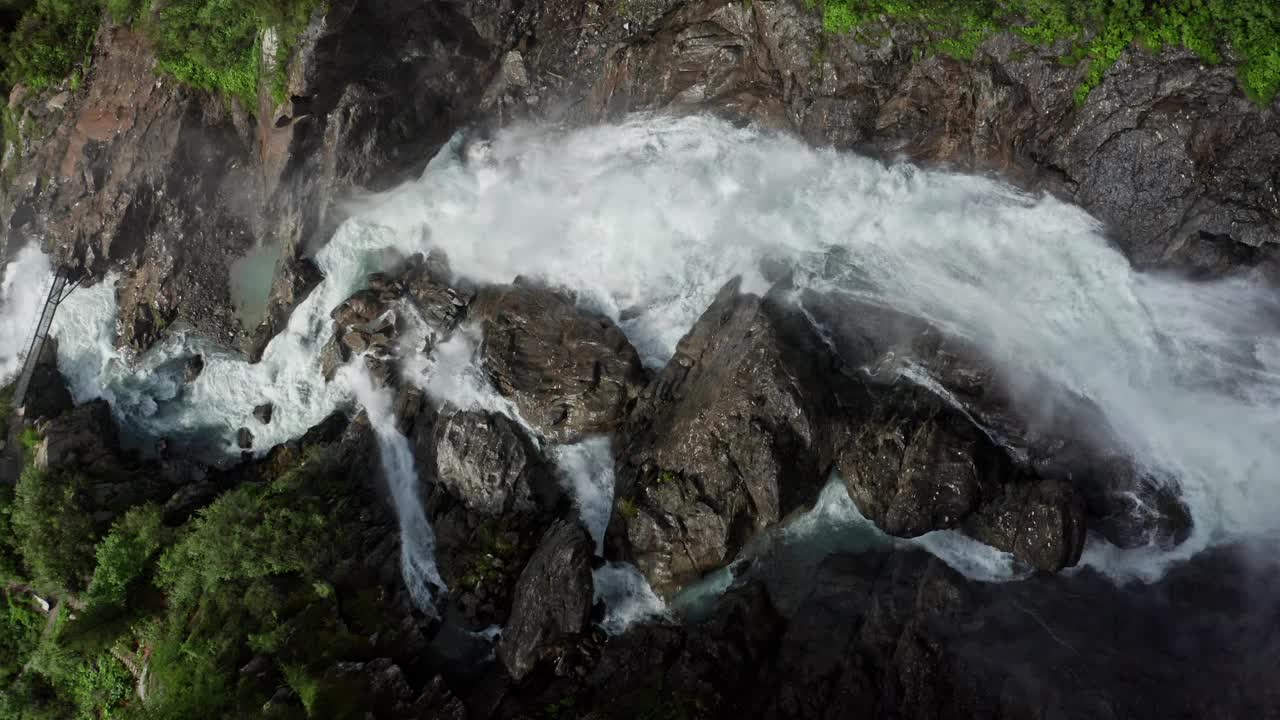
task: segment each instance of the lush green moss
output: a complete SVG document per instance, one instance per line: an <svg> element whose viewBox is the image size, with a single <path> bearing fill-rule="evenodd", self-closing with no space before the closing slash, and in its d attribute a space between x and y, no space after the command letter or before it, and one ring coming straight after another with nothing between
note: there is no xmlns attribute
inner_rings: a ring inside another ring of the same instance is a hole
<svg viewBox="0 0 1280 720"><path fill-rule="evenodd" d="M935 39L933 49L961 58L971 57L979 43L992 33L1011 29L1031 42L1049 45L1063 40L1069 44L1064 61L1086 63L1085 76L1076 98L1082 101L1125 50L1137 43L1152 50L1172 45L1188 48L1209 63L1221 62L1223 50L1230 47L1244 59L1239 70L1242 89L1259 103L1270 103L1280 89L1280 4L1270 0L1080 0L823 0L825 28L832 33L859 32L873 37L882 19L915 23L927 29Z"/></svg>
<svg viewBox="0 0 1280 720"><path fill-rule="evenodd" d="M160 70L188 85L238 98L250 112L256 109L261 65L260 33L274 27L279 42L276 51L276 73L269 82L276 99L284 98L284 68L295 41L322 0L101 0L36 0L28 7L12 6L10 13L18 18L13 28L0 43L0 60L5 66L3 83L22 83L37 89L54 85L70 77L74 86L89 63L94 34L104 7L114 22L130 24L147 35L155 46Z"/></svg>

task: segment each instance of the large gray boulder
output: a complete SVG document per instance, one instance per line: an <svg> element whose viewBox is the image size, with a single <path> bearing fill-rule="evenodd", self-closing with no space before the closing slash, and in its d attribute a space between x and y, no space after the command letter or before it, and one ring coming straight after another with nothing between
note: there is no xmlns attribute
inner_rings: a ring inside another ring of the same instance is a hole
<svg viewBox="0 0 1280 720"><path fill-rule="evenodd" d="M539 433L553 442L571 443L587 435L612 431L617 427L646 380L639 356L618 327L609 319L577 307L571 300L550 289L519 284L481 289L469 313L481 326L484 338L481 352L485 370L499 392L515 404L523 418Z"/></svg>
<svg viewBox="0 0 1280 720"><path fill-rule="evenodd" d="M516 580L559 510L566 507L563 493L542 450L518 423L501 414L445 408L439 415L421 411L413 422L414 451L420 477L426 485L425 502L436 540L436 560L442 577L449 589L449 603L471 629L477 630L505 622L511 610Z"/></svg>
<svg viewBox="0 0 1280 720"><path fill-rule="evenodd" d="M789 512L810 506L824 483L835 429L843 422L842 402L853 401L860 389L839 372L836 361L806 319L775 298L740 293L737 280L727 284L679 345L671 362L647 389L628 423L618 466L618 491L610 530L611 542L636 562L657 592L667 595L704 573L731 560L753 535L781 521Z"/></svg>
<svg viewBox="0 0 1280 720"><path fill-rule="evenodd" d="M504 630L497 652L513 678L521 679L531 671L543 656L559 654L564 645L584 633L588 627L593 595L592 567L593 543L585 529L575 521L557 521L545 534L518 580L510 619Z"/></svg>

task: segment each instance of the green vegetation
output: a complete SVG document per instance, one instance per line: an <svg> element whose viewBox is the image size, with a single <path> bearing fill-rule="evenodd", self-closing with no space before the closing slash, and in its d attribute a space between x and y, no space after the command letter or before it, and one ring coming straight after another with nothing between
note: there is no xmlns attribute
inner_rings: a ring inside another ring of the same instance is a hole
<svg viewBox="0 0 1280 720"><path fill-rule="evenodd" d="M160 510L155 505L144 505L132 509L113 525L110 531L96 548L96 566L87 593L86 601L90 609L125 604L129 587L150 570L158 552L167 543L170 533L163 525Z"/></svg>
<svg viewBox="0 0 1280 720"><path fill-rule="evenodd" d="M20 82L36 89L48 87L70 77L75 85L86 70L90 58L94 33L99 23L98 0L34 0L20 3L9 2L14 26L2 28L7 31L0 48L0 59L4 67L4 84Z"/></svg>
<svg viewBox="0 0 1280 720"><path fill-rule="evenodd" d="M127 24L144 33L154 45L160 70L191 86L239 98L248 110L255 110L261 69L260 33L271 27L276 29L276 74L271 80L272 90L279 100L284 94L284 70L296 39L322 0L30 0L1 0L0 18L10 18L0 29L0 62L4 67L0 85L22 83L38 90L70 79L74 87L90 65L94 35L104 11L117 23Z"/></svg>
<svg viewBox="0 0 1280 720"><path fill-rule="evenodd" d="M359 557L360 510L351 499L345 466L333 451L310 451L291 468L264 482L246 482L223 494L179 528L167 525L160 507L144 503L117 515L109 527L96 527L92 518L100 511L87 491L103 479L47 474L28 466L14 489L0 485L0 560L7 562L0 621L0 720L40 718L126 718L146 720L229 717L361 717L366 707L357 688L325 678L325 670L340 660L367 661L388 650L371 646L368 637L390 637L383 590L370 577L354 576L350 559ZM294 690L295 704L263 710L281 686ZM266 657L259 674L244 677L239 669L256 656ZM29 587L54 606L52 617L41 612ZM135 690L146 668L145 704ZM505 547L496 533L489 544L498 552Z"/></svg>
<svg viewBox="0 0 1280 720"><path fill-rule="evenodd" d="M33 427L25 427L19 437L20 443L27 452L34 452L38 447L42 439L38 430Z"/></svg>
<svg viewBox="0 0 1280 720"><path fill-rule="evenodd" d="M638 507L635 501L630 498L621 498L618 504L618 511L625 519L634 519L638 514Z"/></svg>
<svg viewBox="0 0 1280 720"><path fill-rule="evenodd" d="M1064 40L1067 46L1064 63L1086 63L1085 76L1076 96L1081 102L1126 49L1137 43L1151 50L1177 45L1189 49L1209 63L1223 62L1223 53L1228 47L1244 59L1239 69L1241 85L1248 96L1262 104L1270 103L1280 89L1280 3L1266 0L823 0L824 25L832 33L856 32L873 41L885 19L916 24L927 30L934 39L932 50L963 59L972 57L978 45L992 34L1009 28L1029 41L1047 46Z"/></svg>
<svg viewBox="0 0 1280 720"><path fill-rule="evenodd" d="M519 566L517 562L521 549L504 538L506 529L500 520L490 520L479 527L472 538L473 550L463 563L465 568L461 581L462 586L473 588L481 586L503 586L514 582L513 572L518 570Z"/></svg>
<svg viewBox="0 0 1280 720"><path fill-rule="evenodd" d="M85 479L77 475L49 475L28 462L17 483L8 516L12 531L32 584L44 592L77 591L83 589L94 568L94 550L97 534L81 497Z"/></svg>

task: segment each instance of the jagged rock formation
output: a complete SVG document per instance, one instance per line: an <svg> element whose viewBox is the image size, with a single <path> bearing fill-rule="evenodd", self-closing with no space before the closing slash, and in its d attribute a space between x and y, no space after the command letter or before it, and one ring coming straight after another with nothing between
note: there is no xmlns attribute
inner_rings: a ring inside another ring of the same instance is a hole
<svg viewBox="0 0 1280 720"><path fill-rule="evenodd" d="M557 442L573 442L585 436L611 431L617 427L644 379L639 356L623 334L610 319L577 308L570 300L551 290L518 285L482 289L471 308L471 316L479 325L483 336L482 363L498 392L512 400L524 418L542 435Z"/></svg>

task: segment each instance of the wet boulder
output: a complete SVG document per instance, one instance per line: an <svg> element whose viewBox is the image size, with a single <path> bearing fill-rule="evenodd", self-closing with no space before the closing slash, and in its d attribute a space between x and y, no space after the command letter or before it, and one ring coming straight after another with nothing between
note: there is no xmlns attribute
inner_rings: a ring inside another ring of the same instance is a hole
<svg viewBox="0 0 1280 720"><path fill-rule="evenodd" d="M442 418L436 428L435 442L436 482L471 511L495 517L510 513L528 514L553 504L558 491L540 453L519 425L504 415L473 411L455 411Z"/></svg>
<svg viewBox="0 0 1280 720"><path fill-rule="evenodd" d="M540 659L561 654L565 645L587 631L593 596L592 561L594 543L579 522L560 520L548 529L517 581L511 614L498 648L498 654L512 676L519 680L530 672Z"/></svg>
<svg viewBox="0 0 1280 720"><path fill-rule="evenodd" d="M270 424L272 420L274 412L274 406L270 403L265 403L254 407L253 415L261 424L266 425Z"/></svg>
<svg viewBox="0 0 1280 720"><path fill-rule="evenodd" d="M205 366L205 362L202 355L196 355L187 359L183 365L183 382L189 384L195 381L202 373Z"/></svg>
<svg viewBox="0 0 1280 720"><path fill-rule="evenodd" d="M326 378L332 379L338 367L358 355L364 355L365 364L378 385L394 385L398 368L394 358L405 352L428 353L461 323L473 296L470 291L452 286L446 258L435 252L429 259L415 254L392 273L372 273L368 278L368 287L355 293L331 312L336 332L321 350L322 369ZM422 338L411 332L420 326ZM400 347L411 338L413 347Z"/></svg>
<svg viewBox="0 0 1280 720"><path fill-rule="evenodd" d="M678 346L674 357L644 393L626 427L618 469L618 490L609 532L613 552L633 558L657 593L668 595L706 572L729 562L753 535L781 521L788 513L811 506L827 477L833 431L847 414L844 403L863 404L861 389L842 373L839 364L804 316L780 299L740 293L738 280L727 284Z"/></svg>
<svg viewBox="0 0 1280 720"><path fill-rule="evenodd" d="M414 255L408 260L399 283L427 326L428 336L425 351L445 337L462 322L475 293L454 277L445 253L434 249L428 256Z"/></svg>
<svg viewBox="0 0 1280 720"><path fill-rule="evenodd" d="M1043 480L1036 482L1013 483L1000 486L996 492L985 499L983 505L965 520L963 528L966 534L988 545L1010 553L1037 570L1053 572L1075 565L1080 559L1086 537L1086 523L1083 501L1072 486L1055 480Z"/></svg>
<svg viewBox="0 0 1280 720"><path fill-rule="evenodd" d="M483 367L499 392L517 405L521 415L538 433L556 442L571 442L591 434L609 432L617 428L646 379L638 354L618 327L610 319L579 308L572 301L550 289L519 284L481 289L470 311L470 317L481 324L483 335Z"/></svg>
<svg viewBox="0 0 1280 720"><path fill-rule="evenodd" d="M981 432L959 413L951 410L930 392L908 383L901 383L874 394L874 404L838 451L836 464L850 495L861 512L889 534L910 538L935 530L953 527L977 507L980 499L979 477L1001 483L1004 478L992 477L1007 472L1008 463L985 442Z"/></svg>
<svg viewBox="0 0 1280 720"><path fill-rule="evenodd" d="M242 427L237 432L236 438L237 446L243 450L248 450L252 449L254 441L253 433L246 427Z"/></svg>
<svg viewBox="0 0 1280 720"><path fill-rule="evenodd" d="M1077 563L1085 540L1086 519L1083 501L1071 483L1042 478L1012 457L1007 449L996 444L972 418L929 388L904 379L888 384L868 382L870 400L852 425L847 438L837 445L836 467L858 509L885 532L900 537L915 537L937 530L955 528L987 544L1010 553L1035 569L1053 572Z"/></svg>
<svg viewBox="0 0 1280 720"><path fill-rule="evenodd" d="M421 479L429 479L426 506L436 538L436 558L441 576L449 588L449 601L473 631L505 622L510 612L516 579L561 505L563 496L549 463L523 428L506 416L484 412L447 409L432 423L420 415L414 425L415 456Z"/></svg>
<svg viewBox="0 0 1280 720"><path fill-rule="evenodd" d="M1180 487L1175 479L1144 471L1132 461L1122 456L1116 456L1093 464L1075 476L1082 493L1090 520L1090 527L1116 546L1129 549L1152 545L1167 549L1183 543L1190 535L1194 524L1189 507L1180 496Z"/></svg>

